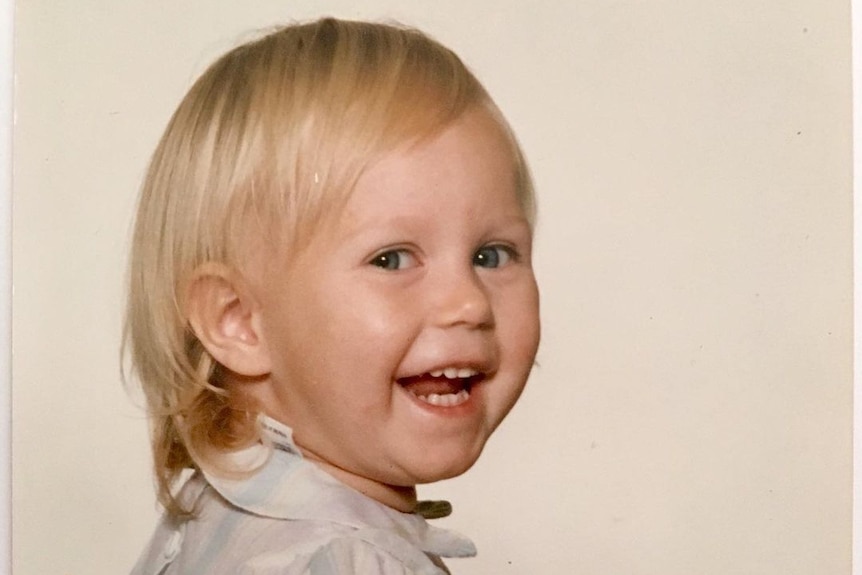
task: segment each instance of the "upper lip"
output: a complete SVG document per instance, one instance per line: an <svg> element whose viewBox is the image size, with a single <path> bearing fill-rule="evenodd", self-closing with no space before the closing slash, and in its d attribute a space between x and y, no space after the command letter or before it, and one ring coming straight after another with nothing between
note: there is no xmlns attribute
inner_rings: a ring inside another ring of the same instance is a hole
<svg viewBox="0 0 862 575"><path fill-rule="evenodd" d="M410 372L398 377L397 380L401 381L413 378L425 376L439 377L443 376L449 379L466 379L479 377L484 378L488 377L491 370L491 366L485 363L479 362L474 362L452 361L454 362L441 363L423 370Z"/></svg>
<svg viewBox="0 0 862 575"><path fill-rule="evenodd" d="M400 381L426 376L430 377L438 373L451 379L459 377L459 373L473 372L469 375L464 376L460 379L484 380L493 377L499 367L499 350L489 341L451 340L446 342L436 341L427 342L420 348L416 349L407 357L403 358L401 364L394 370L395 380ZM450 376L455 369L455 377Z"/></svg>

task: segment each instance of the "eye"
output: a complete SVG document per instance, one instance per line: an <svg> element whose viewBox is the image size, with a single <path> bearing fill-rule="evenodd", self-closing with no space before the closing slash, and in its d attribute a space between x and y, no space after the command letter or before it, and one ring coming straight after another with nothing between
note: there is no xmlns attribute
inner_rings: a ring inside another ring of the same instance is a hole
<svg viewBox="0 0 862 575"><path fill-rule="evenodd" d="M382 269L392 271L410 268L416 265L416 259L409 251L402 249L392 250L380 253L373 257L369 263L374 266L378 267Z"/></svg>
<svg viewBox="0 0 862 575"><path fill-rule="evenodd" d="M491 245L480 248L473 256L473 265L477 267L490 268L497 268L508 264L515 256L514 251L508 247L500 245Z"/></svg>

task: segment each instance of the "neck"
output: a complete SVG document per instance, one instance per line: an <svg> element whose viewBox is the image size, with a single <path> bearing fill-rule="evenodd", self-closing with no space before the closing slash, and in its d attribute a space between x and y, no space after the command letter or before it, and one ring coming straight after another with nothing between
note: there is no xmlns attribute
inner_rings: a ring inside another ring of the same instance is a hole
<svg viewBox="0 0 862 575"><path fill-rule="evenodd" d="M353 473L324 461L309 451L302 449L305 458L349 487L389 507L401 512L408 513L414 512L417 503L416 486L399 486L382 483Z"/></svg>

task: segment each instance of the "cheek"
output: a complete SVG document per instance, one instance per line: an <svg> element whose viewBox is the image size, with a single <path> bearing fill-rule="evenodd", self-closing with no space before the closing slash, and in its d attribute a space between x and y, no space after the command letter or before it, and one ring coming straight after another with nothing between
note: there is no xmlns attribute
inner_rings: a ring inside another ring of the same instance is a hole
<svg viewBox="0 0 862 575"><path fill-rule="evenodd" d="M337 301L331 302L331 310L334 320L342 322L358 332L364 333L366 337L381 338L391 338L411 329L411 322L416 321L421 314L415 294L398 286L380 285L373 282L365 283L355 283L340 293Z"/></svg>
<svg viewBox="0 0 862 575"><path fill-rule="evenodd" d="M529 311L527 312L525 322L529 327L525 329L525 336L527 340L526 344L530 350L531 364L535 356L541 336L540 312L539 297L538 291L534 283L534 285L531 296Z"/></svg>
<svg viewBox="0 0 862 575"><path fill-rule="evenodd" d="M281 331L285 336L294 340L294 349L298 349L303 363L316 362L321 373L327 373L334 377L360 371L367 373L376 370L391 371L391 364L399 360L403 349L413 339L411 323L414 314L408 303L403 301L403 295L385 293L348 279L340 287L326 286L304 301L304 305L294 307L293 318L285 320L293 325Z"/></svg>
<svg viewBox="0 0 862 575"><path fill-rule="evenodd" d="M539 343L540 333L539 295L537 287L534 280L525 283L516 291L499 307L500 311L498 318L500 329L504 330L506 345L509 353L514 354L515 358L532 363Z"/></svg>

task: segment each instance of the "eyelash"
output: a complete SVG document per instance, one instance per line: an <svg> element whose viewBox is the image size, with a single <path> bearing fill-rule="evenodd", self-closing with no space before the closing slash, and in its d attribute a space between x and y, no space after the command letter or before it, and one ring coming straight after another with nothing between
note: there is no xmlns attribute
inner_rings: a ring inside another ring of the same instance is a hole
<svg viewBox="0 0 862 575"><path fill-rule="evenodd" d="M502 267L519 260L519 254L515 249L509 246L498 244L491 244L480 247L472 256L472 264L477 267L495 269ZM389 271L396 271L413 267L416 263L416 257L408 249L391 249L376 255L368 262L373 266ZM405 258L412 261L410 266L402 266L402 262Z"/></svg>

